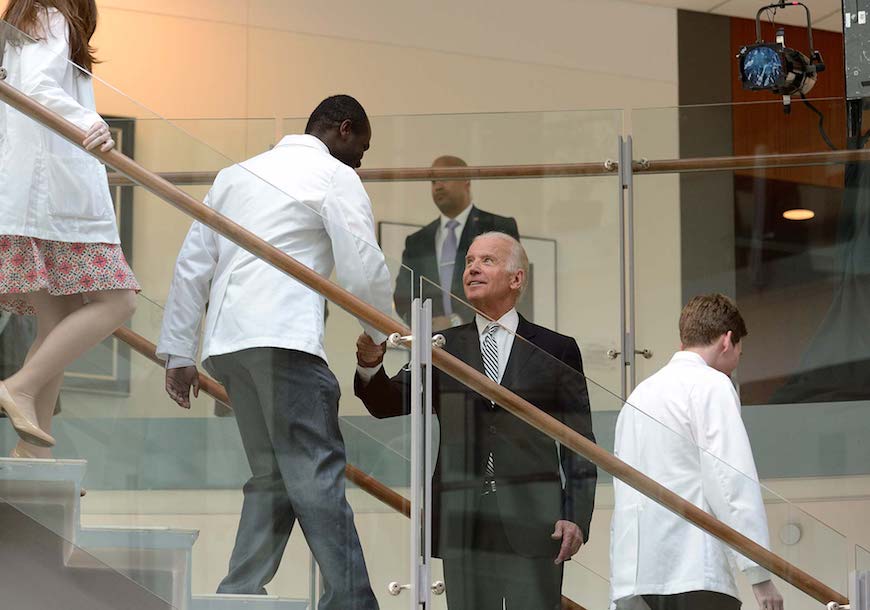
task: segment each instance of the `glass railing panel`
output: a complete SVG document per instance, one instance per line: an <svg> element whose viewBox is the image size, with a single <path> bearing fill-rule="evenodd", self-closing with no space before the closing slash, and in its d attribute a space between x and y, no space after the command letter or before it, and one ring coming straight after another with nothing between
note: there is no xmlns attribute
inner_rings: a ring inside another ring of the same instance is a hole
<svg viewBox="0 0 870 610"><path fill-rule="evenodd" d="M372 147L366 156L366 168L425 168L458 163L444 156L457 157L470 166L589 164L599 169L595 175L437 182L407 180L399 174L388 180L366 180L366 188L371 194L382 248L387 255L404 263L437 284L440 280L437 247L429 233L438 231L432 223L441 217L440 208L450 211L469 201L476 211L467 213L478 226L463 225L457 240L460 260L472 235L488 230L518 231L532 259L533 282L521 309L528 315L564 333L586 337L589 368L605 386L619 392L622 369L619 360L611 356L620 350L619 187L615 173L604 169L604 161L617 157L617 140L622 130L622 112L611 110L584 111L372 117ZM441 302L433 306L436 327L447 324ZM304 127L304 119L287 119L285 131L294 132ZM451 292L462 291L457 278L452 278ZM468 320L467 312L457 311L457 319ZM581 306L582 316L572 315Z"/></svg>
<svg viewBox="0 0 870 610"><path fill-rule="evenodd" d="M870 551L860 545L856 545L856 555L855 560L856 570L860 572L866 572L870 571Z"/></svg>
<svg viewBox="0 0 870 610"><path fill-rule="evenodd" d="M134 351L130 397L107 400L102 408L92 402L84 409L76 402L57 424L73 442L61 443L56 454L85 457L88 461L87 494L83 501L82 522L88 527L167 528L173 531L196 530L200 536L192 551L193 593L214 593L225 572L242 503L240 490L250 474L233 409L203 392L191 400L191 410L181 410L164 392L164 370ZM331 307L327 324L327 352L341 386L340 425L348 461L365 475L374 477L402 496L409 497L410 474L408 422L377 422L364 413L353 396L353 344L344 345L355 320L338 308ZM383 607L396 602L387 592L388 582L408 580L409 520L348 481L347 497L352 507L373 588ZM309 548L297 527L284 554L283 567L266 589L271 594L294 599L307 599L312 575ZM163 310L142 296L132 329L146 330L151 320L160 318ZM389 350L388 363L399 368L405 365L406 356L400 350ZM115 408L115 417L99 416ZM136 321L147 320L141 327Z"/></svg>
<svg viewBox="0 0 870 610"><path fill-rule="evenodd" d="M686 171L649 175L639 168L635 182L635 241L638 311L637 326L638 348L652 350L654 359L638 363L638 381L661 365L655 354L670 351L660 320L672 318L689 297L715 290L736 298L752 334L740 380L744 404L785 404L863 400L865 391L855 372L868 357L863 339L850 333L862 301L864 276L861 233L863 188L861 167L815 161L809 166L759 169L762 159L731 170L733 157L831 152L818 128L818 116L797 99L790 115L784 116L780 102L633 110L632 115L635 159L718 159L704 171ZM845 100L813 100L812 105L825 117L824 132L840 152L845 148ZM664 287L673 302L659 312L648 300L657 301L652 286ZM660 239L662 230L667 231L668 240Z"/></svg>
<svg viewBox="0 0 870 610"><path fill-rule="evenodd" d="M137 112L131 112L123 97L111 89L97 84L99 106L112 108L122 105L131 116L117 116L109 121L119 143L119 150L154 172L165 173L187 194L200 201L204 199L218 171L230 165L269 150L276 140L275 121L271 119L190 119L167 122L140 108ZM145 292L160 302L165 302L173 273L174 255L179 251L192 222L188 216L166 204L157 196L143 188L133 186L110 170L110 181L121 236L127 258Z"/></svg>
<svg viewBox="0 0 870 610"><path fill-rule="evenodd" d="M4 461L0 514L4 525L0 555L5 567L3 574L4 603L9 607L30 608L50 607L62 599L63 607L71 609L92 610L116 608L118 604L148 610L182 610L190 607L189 599L174 594L173 581L179 578L165 562L166 556L143 557L119 569L100 559L101 552L81 545L88 537L76 530L63 533L63 527L55 527L52 522L59 524L68 519L75 498L66 498L70 502L63 504L63 486L56 480L53 497L41 496L48 490L47 481L15 481L10 472L21 469ZM21 493L29 495L32 502L38 502L40 506L22 500ZM46 519L48 513L53 513L53 518ZM70 484L66 491L75 491ZM19 509L22 504L29 510Z"/></svg>
<svg viewBox="0 0 870 610"><path fill-rule="evenodd" d="M213 593L226 572L242 501L241 486L250 476L245 448L225 408L202 394L188 412L175 406L166 395L160 368L136 356L131 364L130 389L106 400L83 394L79 418L70 413L69 426L80 430L84 447L61 438L55 455L87 455L93 466L84 518L88 526L157 527L198 530L200 535L194 556L193 591ZM365 588L363 551L368 561L376 597L389 606L389 581L407 581L408 545L396 547L403 517L372 512L355 526L364 547L352 549L353 563L348 567L343 549L330 558L323 541L338 535L343 539L331 548L354 547L351 514L344 502L344 456L360 461L363 474L379 474L394 488L408 486L410 467L404 452L407 435L402 423L385 432L353 418L363 414L353 399L354 339L361 331L358 322L331 305L322 331L323 359L297 351L287 357L307 358L311 375L297 380L293 387L306 386L324 402L320 411L311 400L285 395L282 406L292 399L313 411L309 420L274 416L274 460L286 460L294 450L298 460L319 443L318 434L331 436L324 450L322 470L299 468L286 471L311 478L308 485L298 479L294 482L297 507L268 495L284 488L280 480L264 492L263 511L275 510L281 528L288 527L295 511L303 523L290 540L283 568L268 591L301 599L309 597L308 548L300 532L305 528L321 567L334 589L353 574L360 589ZM188 125L189 131L163 121L107 84L93 79L101 111L124 107L124 115L143 127L133 155L154 171L217 172L253 152L262 152L275 132L270 128L235 141L235 127ZM192 223L150 195L135 202L133 218L148 229L136 243L150 244L142 254L134 251L134 270L142 269L148 285L163 285L146 301L141 300L131 324L156 340L162 317L158 305L164 303L178 247ZM258 204L277 199L287 204L283 212L317 229L334 243L340 269L338 279L349 284L359 277L343 270L360 258L373 257L372 282L381 281L382 295L360 291L362 299L390 314L390 296L400 263L383 262L368 219L355 218L371 235L355 235L339 222L332 222L327 233L318 211L265 181L252 168L234 170L259 192ZM275 318L290 302L267 312L282 283L296 283L251 256L246 264L275 280L240 300L238 307L252 306L263 324L280 324ZM307 251L293 249L272 234L276 222L265 223L263 207L247 208L261 224L249 224L238 209L219 209L310 264ZM278 386L275 376L289 370L276 360L262 365L244 365L263 377L254 390ZM312 512L310 497L331 493L332 513L324 501ZM202 200L209 185L186 186L188 195ZM215 364L218 376L229 380L238 368ZM316 330L322 323L316 316L305 323ZM261 593L242 586L228 592ZM282 398L266 392L263 399L274 402ZM335 374L326 369L325 358L334 364ZM404 357L398 353L389 355L392 363ZM245 533L242 543L258 543ZM362 501L348 491L351 504ZM278 547L259 551L282 554ZM246 451L264 457L258 447ZM255 532L271 531L268 523ZM198 131L205 141L189 135ZM72 154L74 146L61 142ZM330 260L328 247L321 257ZM306 288L299 298L310 298ZM373 595L362 591L359 599Z"/></svg>
<svg viewBox="0 0 870 610"><path fill-rule="evenodd" d="M818 129L818 116L797 100L790 116L783 115L781 102L636 110L632 112L635 158L683 160L718 157L701 171L683 171L650 175L640 167L634 177L637 347L652 350L653 360L637 359L637 381L642 381L660 367L678 345L678 312L695 295L719 292L734 298L749 331L735 378L760 475L768 487L831 524L841 519L827 503L845 503L848 511L862 511L854 493L868 475L868 445L861 431L867 428L866 364L868 357L864 317L868 280L865 221L867 204L866 163L827 163L816 158L813 165L781 168L761 167L761 161L732 169L733 158L748 155L824 154L831 151ZM825 132L841 152L845 144L844 100L813 100L824 117ZM665 307L654 307L663 292L671 295ZM670 237L662 241L662 217ZM796 210L807 210L806 218L799 221ZM777 438L790 438L788 443L772 442Z"/></svg>
<svg viewBox="0 0 870 610"><path fill-rule="evenodd" d="M768 549L794 567L785 567L784 577L793 578L797 567L836 592L847 591L848 548L846 536L821 521L811 507L790 502L760 482L741 422L719 431L730 439L725 445L718 442L716 423L698 415L677 416L660 401L661 387L630 397L628 402L602 388L597 396L587 389L600 384L583 372L583 337L559 336L510 312L500 323L517 326L516 334L501 329L511 340L509 355L500 354L499 338L487 347L486 316L469 324L444 331L445 350L483 374L498 358L501 384L582 435L593 431L596 443L695 506ZM573 559L594 573L607 574L616 599L633 593L652 593L644 588L691 578L691 572L703 564L703 548L716 547L717 567L726 583L732 578L729 561L739 566L729 592L749 605L755 596L749 579L754 561L732 552L684 519L689 510L677 504L667 509L598 469L597 486L591 476L597 469L583 458L560 463L552 440L439 371L433 392L441 446L433 487L486 497L494 494L498 499L493 528L482 518L484 503L458 502L454 510L475 527L514 542L512 549L537 539L528 529L549 514L552 522L559 518L566 495L587 502L587 512L573 511L591 535ZM483 238L470 248L464 301L490 311L517 298L509 282L520 277L509 265L509 252ZM789 607L812 608L818 603L802 591L775 576L774 581ZM523 512L531 505L511 501L516 495L552 505L538 505L531 516ZM474 557L474 537L456 543ZM695 358L692 364L708 367L697 355L681 351L680 358ZM725 412L726 405L705 403L697 407ZM502 459L507 463L505 475L497 466ZM685 549L701 549L697 558ZM756 448L766 443L753 438ZM623 568L614 576L612 565ZM461 480L447 483L448 475ZM450 577L446 581L449 602ZM733 416L740 417L735 403Z"/></svg>
<svg viewBox="0 0 870 610"><path fill-rule="evenodd" d="M226 405L203 393L191 402L190 412L180 409L163 391L163 370L135 353L139 374L132 377L135 391L128 403L114 403L120 417L100 419L94 416L74 421L79 428L92 429L103 423L107 428L104 443L87 448L89 475L85 483L89 491L83 505L83 523L90 525L142 528L156 527L199 530L199 540L192 553L193 593L213 593L225 574L241 504L241 487L250 475L234 412ZM365 413L353 396L354 354L352 329L359 329L357 321L337 307L330 307L326 330L327 353L341 389L339 425L346 449L347 461L366 475L372 476L402 496L410 497L410 437L407 421L378 422ZM386 592L389 582L407 582L410 523L406 516L385 505L348 481L347 497L353 512L373 589L383 608L398 602ZM268 587L268 593L294 599L307 599L311 576L309 548L297 527L284 554L283 567ZM163 311L143 297L135 319L157 320ZM400 369L408 358L402 350L389 350L388 363Z"/></svg>

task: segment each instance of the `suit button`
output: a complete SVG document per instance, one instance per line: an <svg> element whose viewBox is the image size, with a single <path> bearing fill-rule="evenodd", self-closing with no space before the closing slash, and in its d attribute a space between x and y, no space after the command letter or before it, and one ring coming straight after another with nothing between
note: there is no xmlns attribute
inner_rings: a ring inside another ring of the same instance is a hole
<svg viewBox="0 0 870 610"><path fill-rule="evenodd" d="M489 426L489 432L494 435L495 435L497 431L495 426Z"/></svg>

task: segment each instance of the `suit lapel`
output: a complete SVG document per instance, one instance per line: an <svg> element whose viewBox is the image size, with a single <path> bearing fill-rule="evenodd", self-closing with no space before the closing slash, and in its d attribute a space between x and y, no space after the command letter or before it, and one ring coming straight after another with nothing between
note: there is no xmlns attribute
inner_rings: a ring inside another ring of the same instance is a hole
<svg viewBox="0 0 870 610"><path fill-rule="evenodd" d="M478 333L476 323L472 322L461 327L457 330L456 345L454 349L448 351L464 362L485 375L485 369L480 348L480 341Z"/></svg>
<svg viewBox="0 0 870 610"><path fill-rule="evenodd" d="M435 240L440 221L437 220L427 225L421 231L421 242L423 249L418 267L414 270L420 275L413 278L413 282L415 285L414 293L416 293L419 285L419 276L425 277L437 286L440 282L440 277L438 266Z"/></svg>
<svg viewBox="0 0 870 610"><path fill-rule="evenodd" d="M514 388L518 386L521 377L520 373L524 370L529 359L534 355L538 348L534 346L532 339L535 334L535 327L520 315L516 335L514 338L511 350L502 380L502 385L508 388Z"/></svg>

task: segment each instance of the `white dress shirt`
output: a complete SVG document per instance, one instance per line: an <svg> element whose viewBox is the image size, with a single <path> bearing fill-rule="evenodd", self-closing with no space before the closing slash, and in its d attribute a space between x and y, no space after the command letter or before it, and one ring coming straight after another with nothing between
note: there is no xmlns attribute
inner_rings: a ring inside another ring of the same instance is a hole
<svg viewBox="0 0 870 610"><path fill-rule="evenodd" d="M0 104L0 234L28 236L53 241L120 244L105 168L97 159L6 104ZM62 14L55 7L39 12L39 26L45 35L40 41L5 45L4 65L8 71L8 84L54 111L83 130L102 120L95 110L94 92L91 78L69 60L68 25Z"/></svg>
<svg viewBox="0 0 870 610"><path fill-rule="evenodd" d="M496 322L498 326L493 335L498 349L498 374L497 383L501 383L511 351L516 331L519 321L519 317L515 307L507 312ZM487 329L491 322L487 318L477 313L474 320L478 330L481 352L483 354L483 345Z"/></svg>
<svg viewBox="0 0 870 610"><path fill-rule="evenodd" d="M435 241L435 249L436 259L440 267L443 244L447 237L447 231L446 224L451 220L455 220L458 224L453 228L456 238L456 243L458 244L471 211L473 205L468 205L462 212L452 219L442 214L440 216L440 225L436 232ZM460 264L464 266L464 260L456 260L454 264Z"/></svg>
<svg viewBox="0 0 870 610"><path fill-rule="evenodd" d="M620 413L616 426L615 453L619 458L764 547L769 547L768 525L750 444L741 416L739 399L729 378L711 367L695 352L677 352L668 364L637 387ZM615 506L611 529L611 598L614 608L639 608L640 594L668 595L696 590L714 591L739 597L729 560L745 573L753 585L771 578L767 571L703 531L623 483L614 480Z"/></svg>
<svg viewBox="0 0 870 610"><path fill-rule="evenodd" d="M205 202L327 279L334 270L339 284L366 302L389 314L392 310L391 282L382 251L377 247L370 201L356 172L330 155L325 144L312 135L287 136L272 150L220 172ZM192 225L178 257L157 349L159 357L178 356L191 360L196 357L200 320L208 302L201 359L254 347L270 347L298 350L327 359L324 347L324 299L318 294L197 222ZM364 324L363 329L377 342L385 341L386 336Z"/></svg>

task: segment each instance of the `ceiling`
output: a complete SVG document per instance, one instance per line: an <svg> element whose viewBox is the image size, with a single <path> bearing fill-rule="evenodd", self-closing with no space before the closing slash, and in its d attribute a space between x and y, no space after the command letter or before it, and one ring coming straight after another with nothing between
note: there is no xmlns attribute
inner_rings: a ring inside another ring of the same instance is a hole
<svg viewBox="0 0 870 610"><path fill-rule="evenodd" d="M756 0L631 0L639 3L712 13L729 16L754 19L757 11L760 7L774 1ZM842 0L801 0L810 9L813 23L813 28L834 31L842 31ZM791 25L805 25L805 11L800 7L790 7L777 11L776 22ZM850 3L856 0L845 0Z"/></svg>

